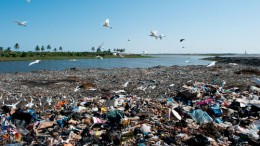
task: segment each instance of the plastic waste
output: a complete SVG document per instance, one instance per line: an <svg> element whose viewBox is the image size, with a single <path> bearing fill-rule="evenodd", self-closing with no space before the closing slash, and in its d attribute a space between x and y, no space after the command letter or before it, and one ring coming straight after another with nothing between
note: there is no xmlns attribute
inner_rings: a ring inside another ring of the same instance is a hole
<svg viewBox="0 0 260 146"><path fill-rule="evenodd" d="M220 117L222 114L222 110L221 110L219 105L217 104L214 105L210 107L210 108L212 112L213 112L215 116Z"/></svg>
<svg viewBox="0 0 260 146"><path fill-rule="evenodd" d="M198 110L191 110L189 114L197 123L202 123L213 122L213 119L205 112L200 109L196 109Z"/></svg>
<svg viewBox="0 0 260 146"><path fill-rule="evenodd" d="M254 92L254 91L259 92L260 92L260 88L254 86L250 86L250 90Z"/></svg>
<svg viewBox="0 0 260 146"><path fill-rule="evenodd" d="M151 133L151 127L145 124L142 124L141 128L139 129L144 133L142 134L147 135L150 131Z"/></svg>
<svg viewBox="0 0 260 146"><path fill-rule="evenodd" d="M167 106L170 106L173 102L173 98L171 97L170 96L167 100Z"/></svg>
<svg viewBox="0 0 260 146"><path fill-rule="evenodd" d="M222 123L223 121L219 118L215 118L215 122L218 123Z"/></svg>
<svg viewBox="0 0 260 146"><path fill-rule="evenodd" d="M173 109L172 108L172 112L174 116L175 117L179 120L181 120L182 119L178 112Z"/></svg>

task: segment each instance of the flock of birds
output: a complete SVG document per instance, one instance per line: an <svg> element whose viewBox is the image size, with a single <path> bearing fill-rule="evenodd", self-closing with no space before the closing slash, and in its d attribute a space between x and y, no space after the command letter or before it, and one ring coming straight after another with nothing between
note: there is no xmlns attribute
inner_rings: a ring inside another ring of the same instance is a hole
<svg viewBox="0 0 260 146"><path fill-rule="evenodd" d="M162 34L158 34L158 32L156 31L151 31L149 36L153 37L157 40L158 39L162 40L166 36ZM104 27L112 29L111 24L110 26L110 21L111 20L107 19L103 22L102 26L104 26ZM26 27L26 23L29 21L13 21L16 22L19 26L23 26ZM41 60L36 60L32 62L27 66L31 66L31 65L40 63ZM214 66L216 62L213 62L206 67L209 67ZM97 48L103 49L103 47L104 43L103 43ZM101 56L96 56L97 59L101 59L102 61L103 57ZM184 62L186 63L190 62L190 58L189 58ZM185 41L185 39L180 39L179 42L181 42ZM121 54L118 55L123 58L124 56ZM27 3L30 3L30 0L26 0ZM117 56L117 53L113 53L113 55ZM183 46L181 46L181 48L186 48ZM131 41L129 38L127 41ZM74 59L75 60L70 60L73 61L78 61Z"/></svg>
<svg viewBox="0 0 260 146"><path fill-rule="evenodd" d="M45 105L51 106L55 104L60 100L65 100L65 99L69 100L70 104L70 105L74 106L78 104L78 100L70 97L66 98L68 97L64 95L60 95L60 97L53 98L52 96L45 97L41 96L37 98L34 98L30 96L30 99L24 98L22 93L18 94L20 93L16 94L8 94L8 96L6 96L5 100L2 100L3 96L3 93L0 97L0 98L2 101L2 105L5 105L11 108L16 109L21 102L24 103L25 103L25 107L30 108L34 107L37 108L44 108ZM11 102L13 104L6 104L5 101L10 103ZM78 88L77 90L79 90ZM75 92L77 92L76 90Z"/></svg>

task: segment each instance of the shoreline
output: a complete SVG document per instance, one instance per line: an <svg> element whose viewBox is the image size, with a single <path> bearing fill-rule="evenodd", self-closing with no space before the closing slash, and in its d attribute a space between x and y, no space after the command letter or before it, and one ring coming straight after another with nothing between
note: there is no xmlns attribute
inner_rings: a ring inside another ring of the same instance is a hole
<svg viewBox="0 0 260 146"><path fill-rule="evenodd" d="M256 66L256 67L260 66L260 57L246 57L248 56L242 57L221 57L218 56L214 57L204 58L201 60L217 61L218 63L222 63L226 64L233 63L244 65L251 66Z"/></svg>
<svg viewBox="0 0 260 146"><path fill-rule="evenodd" d="M40 60L61 60L78 59L96 59L96 56L55 56L51 57L51 56L46 57L42 56L37 57L33 56L35 57L0 57L0 62L18 61L23 61ZM124 58L151 58L150 56L134 55L124 55ZM105 56L102 57L109 58L121 58L120 56L107 55Z"/></svg>
<svg viewBox="0 0 260 146"><path fill-rule="evenodd" d="M260 72L260 67L241 65L232 65L217 63L215 67L207 67L204 65L178 66L177 65L168 67L166 66L157 66L149 68L119 68L109 69L93 68L85 69L71 68L69 69L56 71L52 70L39 70L30 72L0 73L0 93L5 94L8 92L15 92L17 91L26 93L29 97L30 94L50 94L58 95L58 93L64 92L64 94L74 94L75 87L79 86L86 82L95 84L98 87L96 91L81 90L88 95L94 94L99 96L103 94L103 90L111 92L114 90L126 89L122 87L127 81L130 81L131 88L128 87L126 92L142 96L145 94L136 89L143 84L151 83L159 86L160 90L155 90L152 96L155 97L162 91L168 93L169 84L174 84L170 91L176 91L189 80L200 82L211 83L214 79L216 83L221 84L222 80L226 80L228 87L236 86L245 89L249 86L250 78L255 75L259 77L259 74L255 74L255 72ZM243 70L252 70L252 73L241 74L236 73ZM34 90L40 88L41 88L40 92ZM41 93L44 91L49 91L45 93ZM60 88L63 90L56 90Z"/></svg>

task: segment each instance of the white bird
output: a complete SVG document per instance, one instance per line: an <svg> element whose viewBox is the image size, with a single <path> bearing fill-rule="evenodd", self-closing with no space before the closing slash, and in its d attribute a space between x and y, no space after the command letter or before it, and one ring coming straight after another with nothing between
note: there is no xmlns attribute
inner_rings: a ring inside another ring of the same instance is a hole
<svg viewBox="0 0 260 146"><path fill-rule="evenodd" d="M210 67L215 66L216 62L217 61L214 61L211 63L206 67Z"/></svg>
<svg viewBox="0 0 260 146"><path fill-rule="evenodd" d="M74 90L74 92L76 92L80 89L78 85Z"/></svg>
<svg viewBox="0 0 260 146"><path fill-rule="evenodd" d="M234 66L239 64L235 63L229 63L229 65L234 65Z"/></svg>
<svg viewBox="0 0 260 146"><path fill-rule="evenodd" d="M104 58L98 55L98 56L95 57L102 60Z"/></svg>
<svg viewBox="0 0 260 146"><path fill-rule="evenodd" d="M186 63L190 62L190 57L186 60L185 61Z"/></svg>
<svg viewBox="0 0 260 146"><path fill-rule="evenodd" d="M141 86L136 88L139 90L143 90L146 94L146 91L144 91L148 88L147 87Z"/></svg>
<svg viewBox="0 0 260 146"><path fill-rule="evenodd" d="M123 86L123 87L127 87L129 83L130 80L128 80Z"/></svg>
<svg viewBox="0 0 260 146"><path fill-rule="evenodd" d="M30 3L30 0L26 0L27 3Z"/></svg>
<svg viewBox="0 0 260 146"><path fill-rule="evenodd" d="M103 24L104 27L108 27L108 28L112 29L112 28L109 23L109 19L106 19L104 23Z"/></svg>
<svg viewBox="0 0 260 146"><path fill-rule="evenodd" d="M118 55L122 58L123 58L125 57L121 54Z"/></svg>
<svg viewBox="0 0 260 146"><path fill-rule="evenodd" d="M37 63L40 63L41 60L37 60L35 61L30 63L28 66L30 66Z"/></svg>
<svg viewBox="0 0 260 146"><path fill-rule="evenodd" d="M26 23L29 21L18 22L20 21L13 21L15 22L19 25L21 26L25 26L26 28Z"/></svg>
<svg viewBox="0 0 260 146"><path fill-rule="evenodd" d="M78 60L74 59L70 59L69 61L70 61L74 62Z"/></svg>
<svg viewBox="0 0 260 146"><path fill-rule="evenodd" d="M149 88L154 89L157 87L155 86L149 86Z"/></svg>
<svg viewBox="0 0 260 146"><path fill-rule="evenodd" d="M117 53L113 53L114 56L117 56Z"/></svg>
<svg viewBox="0 0 260 146"><path fill-rule="evenodd" d="M9 105L5 105L11 107L15 109L17 105L21 102L21 100L17 102L17 103ZM4 102L3 101L3 103L4 103Z"/></svg>
<svg viewBox="0 0 260 146"><path fill-rule="evenodd" d="M158 34L157 33L159 32L155 31L151 31L151 32L150 36L156 38L154 39L158 39Z"/></svg>

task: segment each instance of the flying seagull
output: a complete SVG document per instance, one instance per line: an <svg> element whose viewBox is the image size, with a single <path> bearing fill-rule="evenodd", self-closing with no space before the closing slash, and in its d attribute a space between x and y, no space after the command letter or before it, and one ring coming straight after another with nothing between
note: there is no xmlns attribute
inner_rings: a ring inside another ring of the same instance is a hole
<svg viewBox="0 0 260 146"><path fill-rule="evenodd" d="M129 83L130 80L129 80L123 85L121 86L126 87L127 87Z"/></svg>
<svg viewBox="0 0 260 146"><path fill-rule="evenodd" d="M186 39L180 39L180 42L184 41Z"/></svg>
<svg viewBox="0 0 260 146"><path fill-rule="evenodd" d="M109 23L109 19L106 19L104 23L103 24L104 27L108 27L108 28L112 29L112 28Z"/></svg>
<svg viewBox="0 0 260 146"><path fill-rule="evenodd" d="M190 62L190 57L186 60L185 61L186 63Z"/></svg>
<svg viewBox="0 0 260 146"><path fill-rule="evenodd" d="M215 66L216 61L214 61L211 63L206 67L210 67Z"/></svg>
<svg viewBox="0 0 260 146"><path fill-rule="evenodd" d="M26 28L26 23L29 21L18 22L20 21L13 21L15 22L19 25L21 26L25 26Z"/></svg>
<svg viewBox="0 0 260 146"><path fill-rule="evenodd" d="M35 61L30 63L28 66L30 66L37 63L40 63L41 60L37 60Z"/></svg>
<svg viewBox="0 0 260 146"><path fill-rule="evenodd" d="M30 3L30 0L26 0L27 3Z"/></svg>
<svg viewBox="0 0 260 146"><path fill-rule="evenodd" d="M78 92L76 91L80 90L79 86L77 86L74 90L74 92Z"/></svg>
<svg viewBox="0 0 260 146"><path fill-rule="evenodd" d="M21 100L17 102L17 103L9 105L5 105L11 107L14 109L15 109L17 105L21 102Z"/></svg>
<svg viewBox="0 0 260 146"><path fill-rule="evenodd" d="M131 41L129 38L127 41Z"/></svg>
<svg viewBox="0 0 260 146"><path fill-rule="evenodd" d="M121 54L118 55L122 58L123 58L125 57Z"/></svg>
<svg viewBox="0 0 260 146"><path fill-rule="evenodd" d="M159 37L157 33L159 32L156 31L151 31L151 32L150 36L156 38L154 39L158 39L158 37Z"/></svg>
<svg viewBox="0 0 260 146"><path fill-rule="evenodd" d="M98 56L95 57L102 60L104 58L98 55Z"/></svg>
<svg viewBox="0 0 260 146"><path fill-rule="evenodd" d="M181 46L181 48L186 48L183 46Z"/></svg>

